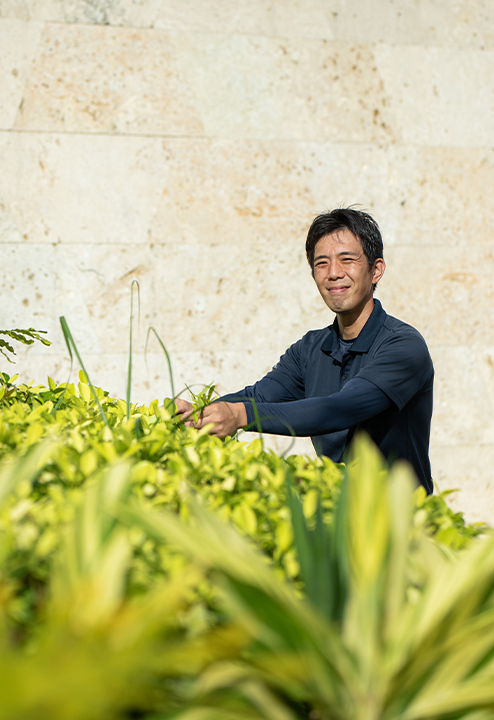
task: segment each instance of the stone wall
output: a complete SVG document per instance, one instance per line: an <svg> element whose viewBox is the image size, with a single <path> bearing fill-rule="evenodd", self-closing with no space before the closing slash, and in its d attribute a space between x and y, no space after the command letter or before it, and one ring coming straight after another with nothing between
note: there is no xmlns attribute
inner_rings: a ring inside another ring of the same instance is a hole
<svg viewBox="0 0 494 720"><path fill-rule="evenodd" d="M331 321L313 286L303 252L306 230L314 215L328 207L357 203L375 216L383 232L387 270L378 292L387 311L418 327L429 343L437 378L431 454L437 487L461 487L451 502L471 519L494 521L494 247L492 237L494 225L494 10L487 0L157 0L0 0L0 244L1 328L31 326L48 330L52 346L19 349L15 372L44 383L48 374L61 383L69 374L69 360L57 318L66 316L94 383L124 397L127 367L131 281L139 280L141 299L140 332L135 328L133 399L142 403L171 394L166 362L156 340L151 340L146 363L143 354L147 328L153 325L171 353L177 389L216 381L222 391L233 391L264 374L288 345L306 331ZM306 451L307 441L297 441L297 450Z"/></svg>

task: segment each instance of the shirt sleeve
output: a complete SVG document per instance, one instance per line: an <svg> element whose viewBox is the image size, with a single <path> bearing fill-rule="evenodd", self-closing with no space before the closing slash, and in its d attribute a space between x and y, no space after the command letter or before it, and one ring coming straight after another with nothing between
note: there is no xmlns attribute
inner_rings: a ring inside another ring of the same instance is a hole
<svg viewBox="0 0 494 720"><path fill-rule="evenodd" d="M305 398L305 393L303 348L306 341L304 337L289 347L281 357L274 367L269 371L265 377L278 383L291 395L291 398L299 400Z"/></svg>
<svg viewBox="0 0 494 720"><path fill-rule="evenodd" d="M391 337L379 350L372 361L360 370L357 377L371 382L384 392L391 400L398 410L402 410L409 400L422 389L434 374L432 361L424 339L417 333L403 338L396 335Z"/></svg>
<svg viewBox="0 0 494 720"><path fill-rule="evenodd" d="M269 376L266 376L252 386L248 386L235 393L230 393L221 397L218 401L225 402L243 402L247 399L253 399L257 403L273 403L288 402L298 399L292 393L281 384Z"/></svg>
<svg viewBox="0 0 494 720"><path fill-rule="evenodd" d="M353 427L392 406L389 396L372 382L359 378L354 378L347 383L341 391L329 396L287 401L283 400L267 402L256 399L255 392L249 396L249 402L244 401L249 425L244 429L282 435L317 436ZM265 378L256 385L264 382ZM276 391L273 385L272 392ZM281 398L282 393L278 391Z"/></svg>

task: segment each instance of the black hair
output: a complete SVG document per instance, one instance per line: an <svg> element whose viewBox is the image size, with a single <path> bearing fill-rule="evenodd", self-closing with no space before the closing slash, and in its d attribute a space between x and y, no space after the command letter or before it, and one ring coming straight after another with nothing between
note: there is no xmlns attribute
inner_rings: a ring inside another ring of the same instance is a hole
<svg viewBox="0 0 494 720"><path fill-rule="evenodd" d="M382 237L377 222L367 213L350 207L348 208L340 208L318 215L313 221L308 232L306 244L306 256L312 271L314 264L315 246L320 239L337 231L346 228L352 232L360 242L370 268L373 268L375 260L383 257L383 246Z"/></svg>

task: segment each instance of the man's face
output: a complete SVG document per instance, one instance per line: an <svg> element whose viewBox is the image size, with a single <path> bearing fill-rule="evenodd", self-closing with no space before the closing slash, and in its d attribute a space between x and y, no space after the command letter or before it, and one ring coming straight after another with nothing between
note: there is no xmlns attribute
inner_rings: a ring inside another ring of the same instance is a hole
<svg viewBox="0 0 494 720"><path fill-rule="evenodd" d="M359 241L350 230L344 228L320 239L315 246L313 276L319 291L325 303L333 312L358 316L369 303L373 303L373 285L381 278L384 271L384 261L380 259L375 261L374 267L370 268L366 257Z"/></svg>

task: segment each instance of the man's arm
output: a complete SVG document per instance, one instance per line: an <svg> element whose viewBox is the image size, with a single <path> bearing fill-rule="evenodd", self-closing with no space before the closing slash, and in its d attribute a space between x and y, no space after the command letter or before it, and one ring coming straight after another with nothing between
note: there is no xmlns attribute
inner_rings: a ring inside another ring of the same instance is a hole
<svg viewBox="0 0 494 720"><path fill-rule="evenodd" d="M256 403L256 409L261 428L257 428L256 415L252 404L245 404L247 417L251 429L273 434L288 435L293 433L297 436L318 436L352 427L382 412L392 406L392 402L386 394L370 381L355 377L347 383L342 390L329 396L317 397L278 403Z"/></svg>
<svg viewBox="0 0 494 720"><path fill-rule="evenodd" d="M266 376L252 386L248 386L241 390L235 393L230 393L221 397L219 401L228 402L242 402L253 399L258 403L274 403L289 402L298 399L293 393L279 382L268 376Z"/></svg>
<svg viewBox="0 0 494 720"><path fill-rule="evenodd" d="M214 423L211 434L221 437L234 434L238 429L244 428L274 434L304 436L317 436L355 426L389 408L393 404L388 396L370 381L359 378L355 378L347 383L341 391L330 396L287 401L287 394L294 398L283 386L269 378L265 378L250 388L247 402L242 397L243 391L233 396L239 400L235 402L216 402L204 409L197 423L189 420L185 423L200 428L209 423ZM265 402L266 395L284 399ZM254 403L260 423L258 426ZM269 385L264 381L269 380Z"/></svg>

